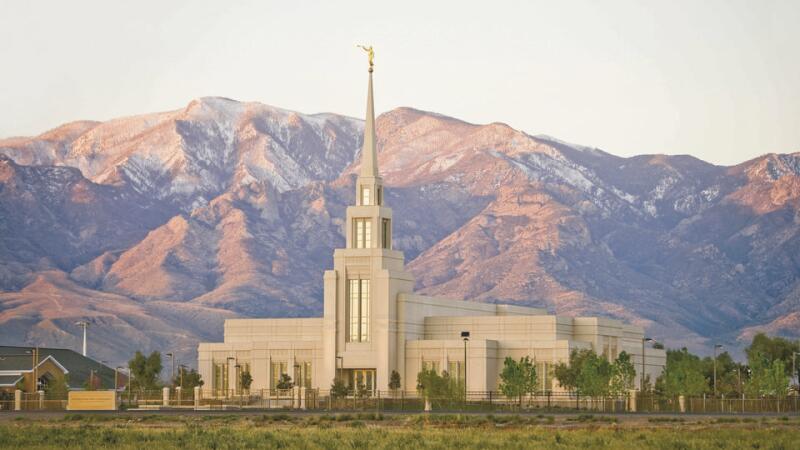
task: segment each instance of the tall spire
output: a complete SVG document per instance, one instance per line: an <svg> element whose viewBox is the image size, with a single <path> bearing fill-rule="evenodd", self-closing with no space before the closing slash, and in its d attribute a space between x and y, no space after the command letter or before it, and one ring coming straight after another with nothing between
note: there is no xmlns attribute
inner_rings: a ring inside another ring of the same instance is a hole
<svg viewBox="0 0 800 450"><path fill-rule="evenodd" d="M364 140L362 149L361 172L361 177L379 177L377 164L376 143L375 121L374 114L373 87L372 78L373 68L371 58L370 60L368 90L366 114L364 133Z"/></svg>

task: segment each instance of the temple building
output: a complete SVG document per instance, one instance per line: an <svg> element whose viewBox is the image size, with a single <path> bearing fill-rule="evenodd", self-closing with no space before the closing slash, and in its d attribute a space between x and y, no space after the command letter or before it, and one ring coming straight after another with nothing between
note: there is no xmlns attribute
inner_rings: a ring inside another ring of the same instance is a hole
<svg viewBox="0 0 800 450"><path fill-rule="evenodd" d="M555 316L537 308L453 300L414 294L414 278L405 268L403 252L392 248L393 212L384 202L384 189L377 162L372 70L370 64L365 125L360 171L356 184L355 205L347 207L345 227L346 247L334 250L332 269L324 272L324 316L315 318L266 319L233 319L224 321L224 343L199 343L198 368L207 389L241 391L240 374L246 370L253 377L250 390L275 389L282 374L288 374L297 386L328 390L337 376L351 386L364 385L368 391L387 390L392 371L399 372L402 391L415 392L417 374L424 368L444 371L466 382L469 391L497 390L504 359L509 356L518 359L526 355L535 360L543 389L561 390L550 374L553 364L568 360L571 349L590 348L612 360L623 350L632 355L639 383L642 367L653 381L662 371L666 360L665 351L646 347L642 328L608 318Z"/></svg>

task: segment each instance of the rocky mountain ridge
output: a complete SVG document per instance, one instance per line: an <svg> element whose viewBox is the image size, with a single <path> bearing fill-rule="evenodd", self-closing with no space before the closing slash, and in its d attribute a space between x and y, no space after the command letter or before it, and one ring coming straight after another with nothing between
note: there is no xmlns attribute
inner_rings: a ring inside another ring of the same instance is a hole
<svg viewBox="0 0 800 450"><path fill-rule="evenodd" d="M256 103L244 103L222 98L201 98L180 110L98 122L73 122L35 137L0 140L0 340L8 343L77 346L79 330L70 324L84 317L93 322L94 350L103 359L121 361L136 348L176 351L191 364L197 340L221 339L223 318L237 316L271 317L321 315L322 271L331 265L332 248L341 246L344 208L351 203L363 129L362 121L333 114L306 115ZM560 314L602 314L634 321L671 346L687 345L699 351L712 339L737 347L737 340L760 330L797 337L800 326L800 154L768 154L733 167L716 166L689 156L644 155L626 158L544 136L532 136L499 123L476 125L433 113L400 107L377 119L379 165L387 187L387 204L395 210L395 247L402 249L421 292L472 300L541 306Z"/></svg>

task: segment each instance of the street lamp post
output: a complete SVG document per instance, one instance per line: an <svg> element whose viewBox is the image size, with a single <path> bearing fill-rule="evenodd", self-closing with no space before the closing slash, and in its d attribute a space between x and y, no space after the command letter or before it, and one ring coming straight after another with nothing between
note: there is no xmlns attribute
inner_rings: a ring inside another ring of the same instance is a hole
<svg viewBox="0 0 800 450"><path fill-rule="evenodd" d="M716 399L717 395L717 372L716 368L717 364L717 351L718 349L724 347L720 344L716 344L715 343L714 348L713 373L713 390L714 396Z"/></svg>
<svg viewBox="0 0 800 450"><path fill-rule="evenodd" d="M180 386L182 389L184 384L183 379L184 373L186 372L187 366L183 364L179 364L179 369Z"/></svg>
<svg viewBox="0 0 800 450"><path fill-rule="evenodd" d="M467 367L468 369L467 362L468 359L467 354L467 344L469 340L470 335L470 331L461 331L461 337L464 342L464 404L466 407L467 397Z"/></svg>
<svg viewBox="0 0 800 450"><path fill-rule="evenodd" d="M655 340L651 338L647 337L643 337L642 342L642 369L640 377L640 392L644 392L645 369L645 346L647 342L655 342Z"/></svg>

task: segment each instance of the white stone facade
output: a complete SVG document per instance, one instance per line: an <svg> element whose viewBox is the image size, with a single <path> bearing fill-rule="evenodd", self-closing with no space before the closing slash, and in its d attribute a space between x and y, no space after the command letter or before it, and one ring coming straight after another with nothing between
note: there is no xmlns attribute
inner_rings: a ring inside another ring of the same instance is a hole
<svg viewBox="0 0 800 450"><path fill-rule="evenodd" d="M324 314L322 318L292 319L243 319L225 320L224 343L200 343L198 350L198 368L207 389L238 390L238 374L247 369L253 377L251 390L275 389L279 373L288 373L300 386L327 390L338 375L350 384L361 383L371 390L387 390L392 370L400 374L402 391L415 392L417 375L423 366L449 372L454 376L463 377L466 369L467 390L488 391L497 389L504 358L529 356L536 361L542 388L558 391L559 387L550 374L555 363L568 360L572 349L591 348L613 360L622 350L631 354L637 371L637 385L642 368L643 332L641 328L608 318L555 316L534 308L451 300L413 294L414 278L405 269L403 253L391 247L392 211L383 204L383 185L377 167L372 89L372 73L370 69L364 143L361 170L356 186L356 205L348 207L345 226L346 248L335 250L333 269L324 273ZM666 358L663 350L646 348L645 371L653 381L663 370ZM465 343L460 335L469 331L465 361Z"/></svg>

